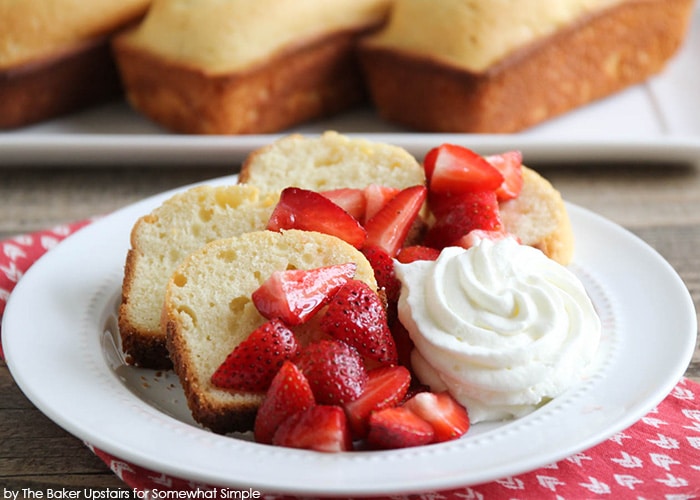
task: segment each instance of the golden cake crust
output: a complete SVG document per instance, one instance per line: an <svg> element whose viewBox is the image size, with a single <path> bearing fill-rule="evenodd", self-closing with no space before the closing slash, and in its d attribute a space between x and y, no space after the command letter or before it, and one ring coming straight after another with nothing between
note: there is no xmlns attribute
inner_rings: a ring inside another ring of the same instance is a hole
<svg viewBox="0 0 700 500"><path fill-rule="evenodd" d="M0 0L0 129L16 128L38 122L115 98L121 94L120 80L112 55L109 40L112 35L140 18L151 0L129 0L125 1L103 0L84 2L73 0L55 1L49 6L44 2L32 0L20 1Z"/></svg>
<svg viewBox="0 0 700 500"><path fill-rule="evenodd" d="M114 48L129 100L135 108L166 128L177 132L197 134L247 134L275 132L309 120L332 115L366 101L367 95L355 51L356 42L359 37L376 28L384 21L391 0L339 0L331 3L323 0L232 0L225 2L203 1L199 3L156 0L142 24L115 40Z"/></svg>
<svg viewBox="0 0 700 500"><path fill-rule="evenodd" d="M692 0L628 0L589 15L547 37L533 41L480 71L469 70L424 54L418 54L375 43L371 37L360 44L361 59L373 100L382 117L415 129L439 132L506 133L519 131L640 82L660 71L684 40L693 4Z"/></svg>
<svg viewBox="0 0 700 500"><path fill-rule="evenodd" d="M172 131L194 134L251 134L276 132L302 122L335 114L365 101L367 97L354 51L355 41L359 33L353 31L334 33L276 55L273 59L246 69L224 74L211 75L202 69L166 60L156 55L129 44L127 38L119 37L113 44L128 99L134 107L157 123Z"/></svg>

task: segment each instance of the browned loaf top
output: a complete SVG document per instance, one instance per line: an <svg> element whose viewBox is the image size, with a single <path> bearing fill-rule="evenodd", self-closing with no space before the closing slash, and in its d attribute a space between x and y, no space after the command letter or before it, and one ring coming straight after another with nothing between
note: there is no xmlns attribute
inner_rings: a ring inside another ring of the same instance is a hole
<svg viewBox="0 0 700 500"><path fill-rule="evenodd" d="M168 129L179 132L203 134L248 134L276 132L311 119L334 114L366 101L366 93L355 51L356 38L381 24L391 0L257 0L201 1L155 0L144 22L115 41L114 48L129 100L136 109Z"/></svg>
<svg viewBox="0 0 700 500"><path fill-rule="evenodd" d="M689 25L693 0L527 0L516 2L505 0L445 0L438 3L421 0L403 0L396 3L386 29L361 41L360 54L371 96L380 115L386 119L419 130L439 132L508 133L522 130L638 83L661 71L683 42Z"/></svg>
<svg viewBox="0 0 700 500"><path fill-rule="evenodd" d="M55 0L48 5L44 0L0 0L0 129L16 128L44 120L115 98L121 94L121 86L109 45L110 37L131 23L136 22L145 12L151 0L98 0L87 2L76 0Z"/></svg>

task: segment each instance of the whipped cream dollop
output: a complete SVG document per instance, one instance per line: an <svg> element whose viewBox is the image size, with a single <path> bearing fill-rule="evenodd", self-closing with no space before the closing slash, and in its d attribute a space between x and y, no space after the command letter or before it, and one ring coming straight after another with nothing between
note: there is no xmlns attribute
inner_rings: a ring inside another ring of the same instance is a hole
<svg viewBox="0 0 700 500"><path fill-rule="evenodd" d="M434 391L447 390L468 409L472 422L520 417L560 394L580 379L585 368L595 357L601 334L601 322L581 282L570 270L545 256L541 251L508 238L498 241L484 240L467 250L456 247L445 248L436 261L417 261L407 264L395 263L396 272L402 284L399 306L399 316L415 344L412 356L413 369L420 380Z"/></svg>

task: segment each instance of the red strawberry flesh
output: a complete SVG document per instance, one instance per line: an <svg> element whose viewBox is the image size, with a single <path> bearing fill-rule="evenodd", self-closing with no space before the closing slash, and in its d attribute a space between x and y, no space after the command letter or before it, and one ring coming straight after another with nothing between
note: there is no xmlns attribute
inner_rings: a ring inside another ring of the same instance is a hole
<svg viewBox="0 0 700 500"><path fill-rule="evenodd" d="M295 362L307 378L314 394L316 401L320 404L340 405L358 398L366 386L368 376L361 356L355 349L340 341L322 339L304 347Z"/></svg>
<svg viewBox="0 0 700 500"><path fill-rule="evenodd" d="M357 280L351 280L340 289L329 303L325 313L321 320L321 328L323 332L353 347L363 356L381 363L396 364L397 356L396 347L389 329L384 305L378 295L364 282Z"/></svg>
<svg viewBox="0 0 700 500"><path fill-rule="evenodd" d="M290 361L285 361L273 380L257 413L254 425L254 435L257 442L268 444L272 443L273 435L281 423L290 416L313 406L315 402L311 388L307 379L295 364Z"/></svg>
<svg viewBox="0 0 700 500"><path fill-rule="evenodd" d="M316 405L289 417L281 423L274 435L272 443L279 446L313 450L323 452L340 452L352 449L352 441L345 414L340 406Z"/></svg>
<svg viewBox="0 0 700 500"><path fill-rule="evenodd" d="M390 256L394 257L402 246L427 197L427 188L421 184L403 189L397 194L369 220L364 224L367 234L365 246L377 246L383 248Z"/></svg>
<svg viewBox="0 0 700 500"><path fill-rule="evenodd" d="M428 152L423 163L431 192L439 193L450 192L465 192L487 190L496 190L504 181L503 175L492 165L481 156L468 148L452 144L444 144Z"/></svg>
<svg viewBox="0 0 700 500"><path fill-rule="evenodd" d="M211 380L214 385L221 388L243 391L266 391L275 375L286 359L294 358L299 352L300 348L293 332L282 322L278 319L272 319L254 330L248 337L235 347L213 374Z"/></svg>
<svg viewBox="0 0 700 500"><path fill-rule="evenodd" d="M305 322L327 303L340 287L353 277L357 266L354 262L305 270L298 269L281 271L275 271L252 295L253 302L260 313L267 318L280 318L288 325L297 325Z"/></svg>
<svg viewBox="0 0 700 500"><path fill-rule="evenodd" d="M286 229L295 229L319 232L335 236L358 248L362 246L366 238L366 232L358 220L320 193L295 187L290 187L283 190L268 222L267 229L275 231Z"/></svg>
<svg viewBox="0 0 700 500"><path fill-rule="evenodd" d="M402 401L407 392L411 382L410 372L404 366L390 366L376 368L369 371L367 384L359 398L344 405L350 427L355 438L365 438L367 433L369 416L372 412L386 408L396 406Z"/></svg>
<svg viewBox="0 0 700 500"><path fill-rule="evenodd" d="M369 420L369 430L367 440L371 446L384 449L396 449L424 445L434 441L434 431L432 426L422 418L406 408L398 406L378 411L371 414Z"/></svg>
<svg viewBox="0 0 700 500"><path fill-rule="evenodd" d="M434 393L430 392L420 392L407 401L403 406L430 423L434 429L436 442L440 442L447 441L458 438L467 432L470 426L470 420L466 409L459 403L447 392Z"/></svg>

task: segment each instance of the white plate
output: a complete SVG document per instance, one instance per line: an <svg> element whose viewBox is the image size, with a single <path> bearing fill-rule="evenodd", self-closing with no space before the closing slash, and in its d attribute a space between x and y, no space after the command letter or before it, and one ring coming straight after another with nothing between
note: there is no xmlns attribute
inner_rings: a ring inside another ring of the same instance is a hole
<svg viewBox="0 0 700 500"><path fill-rule="evenodd" d="M597 153L591 160L654 162L679 162L700 165L700 98L697 91L700 86L700 7L695 12L690 32L682 48L659 75L619 93L512 136L513 147L523 150L532 162L560 160L567 145L578 143ZM169 134L133 111L124 103L119 102L10 132L0 133L0 165L72 165L99 166L112 164L142 166L148 165L199 164L231 165L240 162L250 150L268 143L278 135L218 136L189 136ZM357 133L373 135L376 140L404 146L413 154L422 155L434 144L449 141L482 148L481 152L490 154L503 137L462 134L417 134L382 121L370 110L358 110L298 127L285 132L317 133L330 129L349 134Z"/></svg>
<svg viewBox="0 0 700 500"><path fill-rule="evenodd" d="M292 494L358 496L434 490L476 484L531 470L590 447L636 422L668 394L690 363L696 336L696 317L691 297L678 275L653 249L620 227L578 206L569 206L577 240L576 257L571 269L582 279L600 313L604 327L600 350L587 378L559 398L523 419L503 423L475 425L464 438L448 443L398 451L327 454L260 445L239 437L218 436L193 424L175 375L125 367L115 346L117 306L130 229L137 218L153 209L173 193L167 192L132 205L95 222L65 240L31 267L15 288L5 311L2 327L3 345L13 377L30 400L56 423L82 439L122 459L164 473L217 486L241 487ZM210 181L217 184L235 181L235 176Z"/></svg>
<svg viewBox="0 0 700 500"><path fill-rule="evenodd" d="M239 437L218 436L193 424L179 383L175 375L126 367L115 345L116 319L124 261L133 222L172 195L172 191L136 203L95 222L65 240L31 267L12 293L2 322L3 344L10 369L18 385L40 410L74 435L122 459L164 473L217 486L240 487L293 494L354 496L404 493L472 485L535 469L590 447L633 424L670 393L690 362L696 338L696 317L691 297L678 275L653 249L624 229L578 206L569 206L578 245L572 269L582 279L600 313L604 325L602 342L596 361L586 378L559 398L524 418L509 422L475 425L464 438L448 443L398 451L325 454L256 444ZM211 181L218 184L235 181L235 176Z"/></svg>

